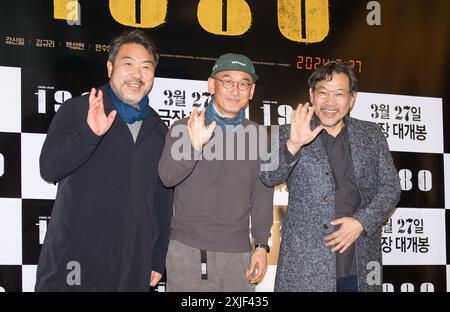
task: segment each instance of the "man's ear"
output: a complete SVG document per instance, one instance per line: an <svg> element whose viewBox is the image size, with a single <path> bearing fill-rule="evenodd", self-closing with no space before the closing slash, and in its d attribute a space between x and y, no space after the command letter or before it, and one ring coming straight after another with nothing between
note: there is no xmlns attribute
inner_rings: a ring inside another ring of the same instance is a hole
<svg viewBox="0 0 450 312"><path fill-rule="evenodd" d="M256 85L257 84L253 83L250 88L249 100L252 100L253 98L256 86Z"/></svg>
<svg viewBox="0 0 450 312"><path fill-rule="evenodd" d="M312 88L309 88L310 102L312 105L313 103L313 92Z"/></svg>
<svg viewBox="0 0 450 312"><path fill-rule="evenodd" d="M215 80L211 77L209 77L208 80L207 85L208 83L208 92L212 95L214 95L215 91Z"/></svg>
<svg viewBox="0 0 450 312"><path fill-rule="evenodd" d="M111 61L109 60L108 59L107 64L108 78L111 78L112 73L113 69L113 65Z"/></svg>
<svg viewBox="0 0 450 312"><path fill-rule="evenodd" d="M350 101L350 111L352 110L356 101L356 95L357 97L356 91L355 93L351 93L350 96L351 96Z"/></svg>

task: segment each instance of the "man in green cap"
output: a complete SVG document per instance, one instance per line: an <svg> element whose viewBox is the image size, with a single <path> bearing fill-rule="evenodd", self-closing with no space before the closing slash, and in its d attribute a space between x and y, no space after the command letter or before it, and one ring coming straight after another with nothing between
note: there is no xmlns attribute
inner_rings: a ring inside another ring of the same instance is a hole
<svg viewBox="0 0 450 312"><path fill-rule="evenodd" d="M253 96L255 89L255 82L258 78L251 60L244 55L229 53L218 58L208 79L208 91L212 95L206 107L200 113L196 107L189 118L182 119L174 124L168 134L159 166L159 176L166 187L174 187L174 214L172 219L170 241L166 262L167 276L167 291L254 291L253 285L261 281L267 268L268 240L272 223L273 188L262 185L259 176L261 160L259 155L255 155L253 143L258 142L263 128L255 123L245 118L245 110ZM246 134L249 140L233 139ZM185 154L180 155L180 145Z"/></svg>

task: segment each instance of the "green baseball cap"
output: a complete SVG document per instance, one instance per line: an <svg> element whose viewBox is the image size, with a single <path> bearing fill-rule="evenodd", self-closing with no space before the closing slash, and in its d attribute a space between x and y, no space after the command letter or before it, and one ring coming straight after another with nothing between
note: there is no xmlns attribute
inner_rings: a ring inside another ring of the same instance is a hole
<svg viewBox="0 0 450 312"><path fill-rule="evenodd" d="M224 71L231 70L235 70L245 72L251 75L254 81L255 81L259 78L256 74L254 66L251 60L247 57L243 55L231 53L227 53L220 56L216 61L212 69L211 76L213 76L219 72Z"/></svg>

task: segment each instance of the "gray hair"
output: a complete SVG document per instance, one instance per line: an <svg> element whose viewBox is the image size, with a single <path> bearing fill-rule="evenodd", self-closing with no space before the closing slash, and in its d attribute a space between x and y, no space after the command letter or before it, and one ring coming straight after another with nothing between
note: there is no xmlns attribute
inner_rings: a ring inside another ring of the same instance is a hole
<svg viewBox="0 0 450 312"><path fill-rule="evenodd" d="M112 39L108 56L108 60L114 63L116 57L119 50L122 45L127 44L133 43L141 45L145 48L148 53L152 55L155 61L155 67L158 63L159 57L158 48L156 43L148 34L141 30L137 29L131 30L126 30L116 37Z"/></svg>
<svg viewBox="0 0 450 312"><path fill-rule="evenodd" d="M343 63L335 61L330 61L319 68L312 73L308 80L309 85L312 90L316 90L315 89L317 82L322 81L330 81L334 74L344 73L349 79L350 85L350 93L356 93L358 85L356 76L353 70L347 63Z"/></svg>

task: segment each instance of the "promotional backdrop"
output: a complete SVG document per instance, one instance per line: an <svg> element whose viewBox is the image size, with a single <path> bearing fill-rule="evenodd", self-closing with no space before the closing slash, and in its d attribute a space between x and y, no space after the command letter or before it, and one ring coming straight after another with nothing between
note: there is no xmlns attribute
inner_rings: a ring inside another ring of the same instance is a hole
<svg viewBox="0 0 450 312"><path fill-rule="evenodd" d="M421 1L383 0L379 1L351 0L97 0L15 1L1 1L0 9L0 291L33 291L37 261L50 219L56 187L43 181L39 173L38 158L48 127L56 111L69 98L78 96L107 81L106 63L110 39L127 28L142 28L159 42L161 54L150 104L170 127L174 120L188 116L195 104L203 104L206 98L206 80L217 57L226 52L243 53L253 60L259 77L254 98L249 107L249 118L266 126L289 123L292 110L298 103L308 100L307 79L314 69L330 60L348 61L354 67L359 83L359 92L352 116L378 123L387 137L399 174L403 191L397 210L383 229L383 291L450 291L450 144L449 121L450 79L448 79L450 47L449 1L445 0ZM276 188L274 203L274 222L270 239L269 270L262 284L257 286L258 291L272 291L273 287L283 218L286 212L288 195L283 185ZM164 291L164 281L156 290ZM367 268L369 274L375 268Z"/></svg>

